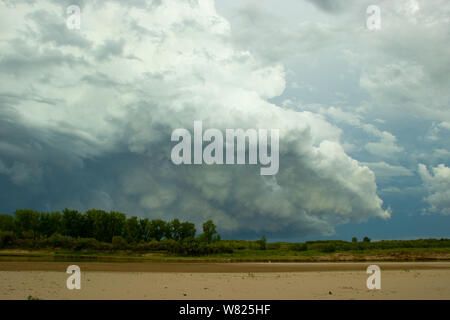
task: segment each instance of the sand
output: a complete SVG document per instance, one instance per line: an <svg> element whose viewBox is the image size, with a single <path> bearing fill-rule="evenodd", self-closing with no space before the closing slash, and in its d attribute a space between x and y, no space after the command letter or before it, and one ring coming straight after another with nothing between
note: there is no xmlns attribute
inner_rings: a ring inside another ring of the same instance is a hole
<svg viewBox="0 0 450 320"><path fill-rule="evenodd" d="M181 263L92 263L86 262L74 263L52 262L0 262L0 299L26 299L29 295L43 299L224 299L284 299L288 300L309 299L450 299L450 262L398 263L376 263L381 269L381 290L367 290L366 283L368 276L366 269L371 263L240 263L217 264ZM81 290L69 290L65 287L68 276L64 270L71 264L78 264L81 269Z"/></svg>

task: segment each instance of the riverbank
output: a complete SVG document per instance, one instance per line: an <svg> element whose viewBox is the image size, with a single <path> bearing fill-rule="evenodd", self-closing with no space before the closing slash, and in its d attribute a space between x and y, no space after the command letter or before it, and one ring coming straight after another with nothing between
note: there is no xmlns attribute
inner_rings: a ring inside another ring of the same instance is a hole
<svg viewBox="0 0 450 320"><path fill-rule="evenodd" d="M290 300L303 299L450 299L450 263L446 262L401 263L389 262L376 264L381 267L381 290L368 290L366 286L367 277L366 270L369 263L227 263L223 264L205 263L118 263L80 262L81 276L81 290L67 290L66 281L69 275L64 272L69 264L62 262L0 262L0 299L25 299L29 296L41 299L190 299L198 300L211 299L284 299Z"/></svg>

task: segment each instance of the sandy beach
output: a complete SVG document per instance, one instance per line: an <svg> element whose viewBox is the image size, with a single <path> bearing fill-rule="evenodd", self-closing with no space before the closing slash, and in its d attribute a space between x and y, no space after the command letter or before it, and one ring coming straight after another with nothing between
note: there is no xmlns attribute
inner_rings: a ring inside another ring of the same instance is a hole
<svg viewBox="0 0 450 320"><path fill-rule="evenodd" d="M0 262L0 299L25 299L29 296L46 299L276 299L450 299L450 262L398 263L376 263L381 269L381 290L368 290L366 286L367 277L366 268L370 263L254 263L231 264L169 263L104 263L82 262L78 263L56 262ZM68 275L64 272L69 264L78 264L81 269L81 290L68 290L65 285Z"/></svg>

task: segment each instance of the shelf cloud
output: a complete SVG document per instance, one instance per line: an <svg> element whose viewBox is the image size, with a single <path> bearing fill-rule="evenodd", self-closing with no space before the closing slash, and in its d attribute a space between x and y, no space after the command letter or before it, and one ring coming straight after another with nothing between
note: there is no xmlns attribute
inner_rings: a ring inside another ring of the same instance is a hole
<svg viewBox="0 0 450 320"><path fill-rule="evenodd" d="M66 8L58 1L4 1L0 3L1 38L0 53L0 172L1 198L4 210L28 206L48 211L69 207L85 210L92 207L119 210L142 217L171 219L175 217L199 222L212 218L224 234L245 233L297 236L333 234L335 226L348 222L365 221L370 218L389 218L390 212L378 196L374 172L345 153L341 140L341 129L315 112L289 110L272 103L270 99L282 94L286 86L286 71L282 64L269 62L236 45L229 22L217 13L213 1L135 1L82 2L80 31L66 29ZM203 121L203 126L223 130L229 128L280 129L280 149L279 172L273 176L260 176L258 167L247 165L174 165L170 158L172 131L177 128L191 129L195 120ZM365 84L373 86L374 81L371 77ZM328 8L328 1L323 1L321 7Z"/></svg>

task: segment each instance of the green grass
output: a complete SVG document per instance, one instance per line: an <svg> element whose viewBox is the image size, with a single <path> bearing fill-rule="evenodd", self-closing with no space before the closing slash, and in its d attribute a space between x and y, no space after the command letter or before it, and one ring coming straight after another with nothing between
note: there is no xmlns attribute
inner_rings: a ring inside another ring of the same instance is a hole
<svg viewBox="0 0 450 320"><path fill-rule="evenodd" d="M278 249L264 250L252 249L245 249L235 250L232 254L225 253L208 255L199 257L179 256L163 252L155 252L142 254L131 251L106 252L102 251L81 251L59 250L52 251L46 250L0 250L0 261L74 261L137 262L141 261L156 262L179 262L186 261L193 262L197 261L202 262L234 262L257 261L265 262L290 261L361 261L370 259L375 260L400 261L417 260L450 260L450 248L413 248L379 249L353 250L327 253L314 250L300 251L295 251L291 250L287 247L281 247Z"/></svg>

